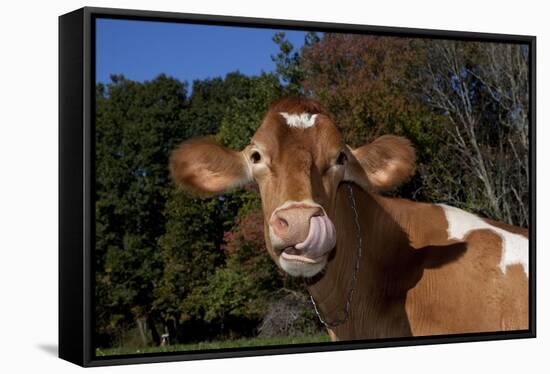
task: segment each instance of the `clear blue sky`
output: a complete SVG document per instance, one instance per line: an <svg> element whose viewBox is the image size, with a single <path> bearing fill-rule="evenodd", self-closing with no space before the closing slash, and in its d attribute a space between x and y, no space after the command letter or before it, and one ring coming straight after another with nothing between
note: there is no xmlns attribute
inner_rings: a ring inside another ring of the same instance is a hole
<svg viewBox="0 0 550 374"><path fill-rule="evenodd" d="M270 56L278 52L278 48L271 39L275 32L281 30L220 26L197 25L130 20L96 19L96 81L105 83L110 81L109 76L113 74L123 74L126 78L139 81L150 80L162 73L191 83L194 79L202 79L221 76L237 70L246 75L256 75L264 71L273 71L275 67ZM297 48L303 45L305 32L297 31L285 31L288 39Z"/></svg>

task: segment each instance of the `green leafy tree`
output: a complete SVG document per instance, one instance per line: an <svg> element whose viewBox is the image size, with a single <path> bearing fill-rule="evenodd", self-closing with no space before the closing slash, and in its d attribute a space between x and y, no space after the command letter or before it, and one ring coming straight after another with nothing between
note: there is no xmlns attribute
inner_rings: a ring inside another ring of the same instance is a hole
<svg viewBox="0 0 550 374"><path fill-rule="evenodd" d="M276 65L275 71L278 76L285 85L285 94L290 95L295 95L302 94L303 92L302 82L304 78L304 71L301 62L302 59L301 50L296 49L292 43L286 39L286 34L283 32L277 32L272 39L275 44L280 48L277 54L270 56ZM320 39L318 35L314 32L308 32L305 36L304 45L305 49L311 47L317 43Z"/></svg>
<svg viewBox="0 0 550 374"><path fill-rule="evenodd" d="M220 248L224 233L224 205L222 200L216 198L203 200L191 198L178 191L174 191L167 203L165 208L166 232L159 240L159 249L164 267L162 276L155 290L154 309L158 311L161 316L164 327L170 334L174 342L185 341L186 336L182 336L181 323L202 317L183 307L182 303L194 289L208 283L208 277L212 275L217 267L223 263L223 254Z"/></svg>
<svg viewBox="0 0 550 374"><path fill-rule="evenodd" d="M174 139L181 138L180 112L185 109L186 85L174 79L162 75L154 80L142 83L131 82L120 76L113 76L110 85L98 85L96 99L96 246L95 256L96 262L97 337L102 339L114 330L123 330L133 323L139 326L143 344L147 344L149 337L158 342L158 333L155 328L153 308L153 292L162 272L162 261L157 247L157 239L164 231L164 220L162 214L170 186L166 169L169 151L174 147Z"/></svg>
<svg viewBox="0 0 550 374"><path fill-rule="evenodd" d="M200 80L194 80L192 92L188 102L188 106L185 111L180 112L180 120L186 130L182 137L185 139L197 136L212 135L218 132L222 120L226 112L227 103L233 100L249 96L250 79L238 72L226 74L225 78L218 77L210 79Z"/></svg>
<svg viewBox="0 0 550 374"><path fill-rule="evenodd" d="M236 150L242 150L249 142L254 133L261 124L263 116L267 111L272 102L282 97L284 93L283 87L275 75L271 74L262 74L261 76L248 78L243 85L246 86L246 94L239 96L233 96L225 102L226 108L219 130L216 136L217 140L222 144Z"/></svg>

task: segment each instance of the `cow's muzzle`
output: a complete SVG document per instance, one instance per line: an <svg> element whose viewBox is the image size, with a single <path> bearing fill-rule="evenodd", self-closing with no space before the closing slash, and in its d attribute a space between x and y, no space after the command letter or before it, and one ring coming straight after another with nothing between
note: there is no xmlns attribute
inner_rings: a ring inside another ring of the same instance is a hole
<svg viewBox="0 0 550 374"><path fill-rule="evenodd" d="M292 275L303 276L311 276L322 268L326 262L326 255L336 246L336 231L334 225L321 206L308 203L286 203L273 212L269 223L271 243L275 252L279 257L280 266ZM309 265L322 265L322 267L314 266L315 270Z"/></svg>

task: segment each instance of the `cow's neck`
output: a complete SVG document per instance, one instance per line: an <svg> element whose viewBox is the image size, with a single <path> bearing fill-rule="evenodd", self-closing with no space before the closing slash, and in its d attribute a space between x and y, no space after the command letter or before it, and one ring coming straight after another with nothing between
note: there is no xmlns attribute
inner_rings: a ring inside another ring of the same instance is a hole
<svg viewBox="0 0 550 374"><path fill-rule="evenodd" d="M336 247L323 274L309 281L308 287L311 294L317 303L321 313L328 322L340 316L348 298L349 290L353 285L353 277L359 242L358 235L362 237L362 256L357 277L356 288L351 313L366 313L375 321L378 315L382 316L388 305L388 300L403 304L407 290L415 284L421 275L421 266L414 266L422 261L417 250L411 246L411 242L424 246L423 238L433 237L433 233L419 231L424 225L419 225L415 220L418 216L417 209L425 209L426 204L418 204L403 200L387 198L369 193L354 185L353 190L360 229L358 234L348 186L342 185L338 190L335 223L338 237Z"/></svg>

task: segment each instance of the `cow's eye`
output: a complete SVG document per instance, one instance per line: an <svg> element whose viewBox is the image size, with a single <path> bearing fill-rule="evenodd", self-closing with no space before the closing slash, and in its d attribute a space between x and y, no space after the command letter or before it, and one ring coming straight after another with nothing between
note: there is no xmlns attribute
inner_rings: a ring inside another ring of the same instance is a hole
<svg viewBox="0 0 550 374"><path fill-rule="evenodd" d="M261 156L259 152L258 151L254 151L250 156L251 161L255 164L261 161Z"/></svg>
<svg viewBox="0 0 550 374"><path fill-rule="evenodd" d="M345 165L343 164L347 161L347 157L345 153L344 152L340 152L336 161L336 164L339 165Z"/></svg>

